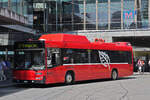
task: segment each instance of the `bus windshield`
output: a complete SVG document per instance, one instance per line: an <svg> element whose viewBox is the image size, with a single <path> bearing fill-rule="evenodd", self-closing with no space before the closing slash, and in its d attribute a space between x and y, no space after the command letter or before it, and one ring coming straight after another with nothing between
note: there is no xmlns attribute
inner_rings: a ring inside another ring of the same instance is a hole
<svg viewBox="0 0 150 100"><path fill-rule="evenodd" d="M30 69L37 70L44 69L45 67L45 61L44 59L45 55L45 51L42 49L36 50L32 49L34 50L29 49L31 50L27 49L29 50L25 49L27 50L16 50L15 53L15 68L18 69Z"/></svg>

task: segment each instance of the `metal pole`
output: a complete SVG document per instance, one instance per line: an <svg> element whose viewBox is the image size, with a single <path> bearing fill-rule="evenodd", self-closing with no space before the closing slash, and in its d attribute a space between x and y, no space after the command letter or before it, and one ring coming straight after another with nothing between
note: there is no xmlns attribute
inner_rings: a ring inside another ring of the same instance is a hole
<svg viewBox="0 0 150 100"><path fill-rule="evenodd" d="M20 14L23 15L23 8L24 4L23 6L23 0L20 0Z"/></svg>
<svg viewBox="0 0 150 100"><path fill-rule="evenodd" d="M45 21L44 19L45 23L44 21L45 28L45 32L48 32L48 24L49 12L49 7L48 3L50 3L45 1L44 8L45 15L44 13L45 17L44 16Z"/></svg>
<svg viewBox="0 0 150 100"><path fill-rule="evenodd" d="M83 27L85 31L86 29L86 0L83 1L84 9L84 27Z"/></svg>
<svg viewBox="0 0 150 100"><path fill-rule="evenodd" d="M123 13L124 5L123 7L124 0L121 0L121 29L123 29L123 22L124 24L123 19L124 21L123 17Z"/></svg>
<svg viewBox="0 0 150 100"><path fill-rule="evenodd" d="M11 7L11 0L8 0L8 8L10 11Z"/></svg>
<svg viewBox="0 0 150 100"><path fill-rule="evenodd" d="M9 59L8 58L8 50L6 46L5 50L6 54L5 55L5 60Z"/></svg>
<svg viewBox="0 0 150 100"><path fill-rule="evenodd" d="M72 30L74 30L74 0L72 0Z"/></svg>
<svg viewBox="0 0 150 100"><path fill-rule="evenodd" d="M47 3L49 3L45 1L47 0L44 0L44 9L43 7L44 13L44 32L45 32L49 31L47 30L48 28L47 24L48 26L48 14L49 16L48 12L49 14L48 9L48 7Z"/></svg>
<svg viewBox="0 0 150 100"><path fill-rule="evenodd" d="M46 20L45 7L45 0L44 0L44 4L43 13L44 18L43 21L43 28L45 33L46 27L45 29L46 23L45 24Z"/></svg>
<svg viewBox="0 0 150 100"><path fill-rule="evenodd" d="M137 0L137 28L141 28L142 24L142 23L141 20L142 22L141 17L141 0Z"/></svg>
<svg viewBox="0 0 150 100"><path fill-rule="evenodd" d="M150 0L148 0L148 22L149 20L148 25L150 29Z"/></svg>
<svg viewBox="0 0 150 100"><path fill-rule="evenodd" d="M148 15L148 26L150 29L150 0L148 0L148 13L147 11Z"/></svg>
<svg viewBox="0 0 150 100"><path fill-rule="evenodd" d="M57 2L59 1L56 0L56 31L58 31L58 3Z"/></svg>
<svg viewBox="0 0 150 100"><path fill-rule="evenodd" d="M98 0L96 0L96 30L98 30Z"/></svg>
<svg viewBox="0 0 150 100"><path fill-rule="evenodd" d="M136 14L134 19L136 30L137 28L137 12L138 14L137 9L137 0L135 0L134 5L134 11L136 11Z"/></svg>
<svg viewBox="0 0 150 100"><path fill-rule="evenodd" d="M109 0L108 1L108 30L110 30L111 23L110 10L110 5L111 1Z"/></svg>
<svg viewBox="0 0 150 100"><path fill-rule="evenodd" d="M60 31L63 31L62 27L63 28L62 18L63 10L62 4L62 0L59 0L59 6L60 4L59 11L60 9L59 18L60 23L59 21L60 27ZM56 14L58 15L58 13ZM59 16L57 16L57 17L58 17ZM58 24L58 21L57 22Z"/></svg>

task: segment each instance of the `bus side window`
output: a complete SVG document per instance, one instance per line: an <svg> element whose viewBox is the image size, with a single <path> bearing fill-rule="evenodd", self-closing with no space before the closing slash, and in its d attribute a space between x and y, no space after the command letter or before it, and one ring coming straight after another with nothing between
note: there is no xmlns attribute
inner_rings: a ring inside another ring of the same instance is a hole
<svg viewBox="0 0 150 100"><path fill-rule="evenodd" d="M52 67L52 58L51 51L48 47L47 52L47 66L48 68Z"/></svg>
<svg viewBox="0 0 150 100"><path fill-rule="evenodd" d="M74 63L74 50L72 49L64 49L62 50L63 58L63 64L70 64Z"/></svg>
<svg viewBox="0 0 150 100"><path fill-rule="evenodd" d="M91 63L100 63L100 61L99 54L97 50L91 50Z"/></svg>

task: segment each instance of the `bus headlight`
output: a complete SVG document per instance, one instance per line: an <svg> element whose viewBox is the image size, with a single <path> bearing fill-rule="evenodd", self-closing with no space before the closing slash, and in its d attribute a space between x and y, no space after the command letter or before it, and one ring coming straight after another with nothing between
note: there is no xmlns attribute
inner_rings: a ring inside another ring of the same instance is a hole
<svg viewBox="0 0 150 100"><path fill-rule="evenodd" d="M42 80L43 79L43 75L42 77L36 77L36 80Z"/></svg>
<svg viewBox="0 0 150 100"><path fill-rule="evenodd" d="M42 73L36 73L36 75L42 75Z"/></svg>

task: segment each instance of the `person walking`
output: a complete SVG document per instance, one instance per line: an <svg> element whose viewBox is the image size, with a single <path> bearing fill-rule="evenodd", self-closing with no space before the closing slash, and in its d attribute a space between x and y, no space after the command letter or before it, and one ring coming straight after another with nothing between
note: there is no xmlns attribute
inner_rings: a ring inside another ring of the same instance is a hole
<svg viewBox="0 0 150 100"><path fill-rule="evenodd" d="M142 60L140 58L137 63L138 69L138 71L141 75L142 71Z"/></svg>
<svg viewBox="0 0 150 100"><path fill-rule="evenodd" d="M150 73L150 60L149 58L148 65L148 70Z"/></svg>
<svg viewBox="0 0 150 100"><path fill-rule="evenodd" d="M10 80L11 74L11 64L9 60L9 59L3 62L5 62L5 69L4 73L8 80L9 78Z"/></svg>
<svg viewBox="0 0 150 100"><path fill-rule="evenodd" d="M0 62L0 81L3 80L3 68Z"/></svg>
<svg viewBox="0 0 150 100"><path fill-rule="evenodd" d="M142 72L144 75L145 69L145 63L142 59L141 64L142 62Z"/></svg>
<svg viewBox="0 0 150 100"><path fill-rule="evenodd" d="M3 81L1 80L6 80L6 76L4 75L5 63L1 58L0 61L0 80Z"/></svg>

